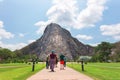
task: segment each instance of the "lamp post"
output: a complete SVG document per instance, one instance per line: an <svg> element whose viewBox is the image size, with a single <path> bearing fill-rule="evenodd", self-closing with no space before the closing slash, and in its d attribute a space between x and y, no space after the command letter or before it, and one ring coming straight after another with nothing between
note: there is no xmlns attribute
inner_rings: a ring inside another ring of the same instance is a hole
<svg viewBox="0 0 120 80"><path fill-rule="evenodd" d="M32 71L34 71L35 67L35 59L32 59L33 64L32 65Z"/></svg>

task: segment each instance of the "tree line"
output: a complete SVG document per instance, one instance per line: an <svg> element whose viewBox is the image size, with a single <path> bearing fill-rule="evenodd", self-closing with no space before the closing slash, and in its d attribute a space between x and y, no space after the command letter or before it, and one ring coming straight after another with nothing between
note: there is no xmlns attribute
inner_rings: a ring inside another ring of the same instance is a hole
<svg viewBox="0 0 120 80"><path fill-rule="evenodd" d="M120 48L119 50L120 46L120 43L114 44L107 42L101 42L100 44L95 47L94 48L94 54L91 58L90 60L90 57L88 57L91 62L120 62ZM33 58L37 60L35 61L39 61L38 56L34 54L23 54L20 52L18 51L20 50L12 51L8 49L2 48L0 48L0 63L19 63L17 62L21 63L25 62L26 63L32 61ZM82 59L87 59L88 61L87 57L83 57L81 58L80 56L79 60Z"/></svg>
<svg viewBox="0 0 120 80"><path fill-rule="evenodd" d="M107 42L101 42L99 45L94 48L94 55L92 57L91 61L94 62L120 62L120 51L119 46L116 46L116 44L114 44ZM119 44L119 43L118 42L118 44Z"/></svg>
<svg viewBox="0 0 120 80"><path fill-rule="evenodd" d="M31 55L29 54L25 55L15 52L17 51L12 51L8 49L4 48L0 48L0 63L26 63L32 61L33 57L35 60L36 56L37 55Z"/></svg>

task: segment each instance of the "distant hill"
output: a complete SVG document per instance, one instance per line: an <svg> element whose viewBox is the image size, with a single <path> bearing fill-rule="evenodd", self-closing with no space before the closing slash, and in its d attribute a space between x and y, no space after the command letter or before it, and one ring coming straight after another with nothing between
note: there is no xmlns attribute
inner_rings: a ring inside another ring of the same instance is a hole
<svg viewBox="0 0 120 80"><path fill-rule="evenodd" d="M117 61L119 61L120 63L120 40L119 42L113 43L113 46L111 56L112 60L116 62Z"/></svg>
<svg viewBox="0 0 120 80"><path fill-rule="evenodd" d="M44 33L41 38L40 38L34 42L25 47L21 49L16 51L19 54L24 54L22 55L26 54L24 55L29 54L36 54L40 59L44 59L46 58L46 54L47 55L52 51L50 50L55 50L56 54L58 55L62 53L65 54L68 59L74 59L81 55L91 55L93 54L93 50L94 48L88 45L86 45L82 43L75 38L72 37L69 31L63 28L59 25L55 23L52 23L48 25L47 26L44 32Z"/></svg>

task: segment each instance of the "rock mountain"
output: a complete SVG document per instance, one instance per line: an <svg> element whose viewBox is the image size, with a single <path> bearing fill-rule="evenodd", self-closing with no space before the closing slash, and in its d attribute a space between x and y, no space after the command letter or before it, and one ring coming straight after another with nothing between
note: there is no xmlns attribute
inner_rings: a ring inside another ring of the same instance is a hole
<svg viewBox="0 0 120 80"><path fill-rule="evenodd" d="M44 32L44 33L41 37L41 38L32 43L18 51L23 54L36 54L39 58L44 60L46 58L46 54L47 55L52 51L50 50L55 50L56 54L58 55L62 53L65 54L68 59L74 59L81 55L92 55L93 53L93 47L89 46L90 45L85 45L77 40L77 39L72 37L70 33L70 32L63 28L59 25L55 23L52 23L48 25L47 26Z"/></svg>

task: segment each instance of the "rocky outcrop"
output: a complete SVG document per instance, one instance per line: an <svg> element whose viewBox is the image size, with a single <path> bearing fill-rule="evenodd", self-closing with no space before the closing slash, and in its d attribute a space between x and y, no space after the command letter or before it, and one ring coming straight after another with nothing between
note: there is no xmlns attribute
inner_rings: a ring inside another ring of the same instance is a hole
<svg viewBox="0 0 120 80"><path fill-rule="evenodd" d="M58 55L62 53L65 54L68 59L74 59L81 55L92 55L93 53L93 47L89 46L90 45L85 45L77 40L77 39L72 37L70 33L70 32L63 28L59 25L55 23L52 23L48 25L45 30L44 33L41 38L37 40L29 45L25 47L18 51L21 53L26 54L36 54L40 57L38 58L45 59L46 55L50 53L52 51L50 50L55 50L56 54Z"/></svg>

